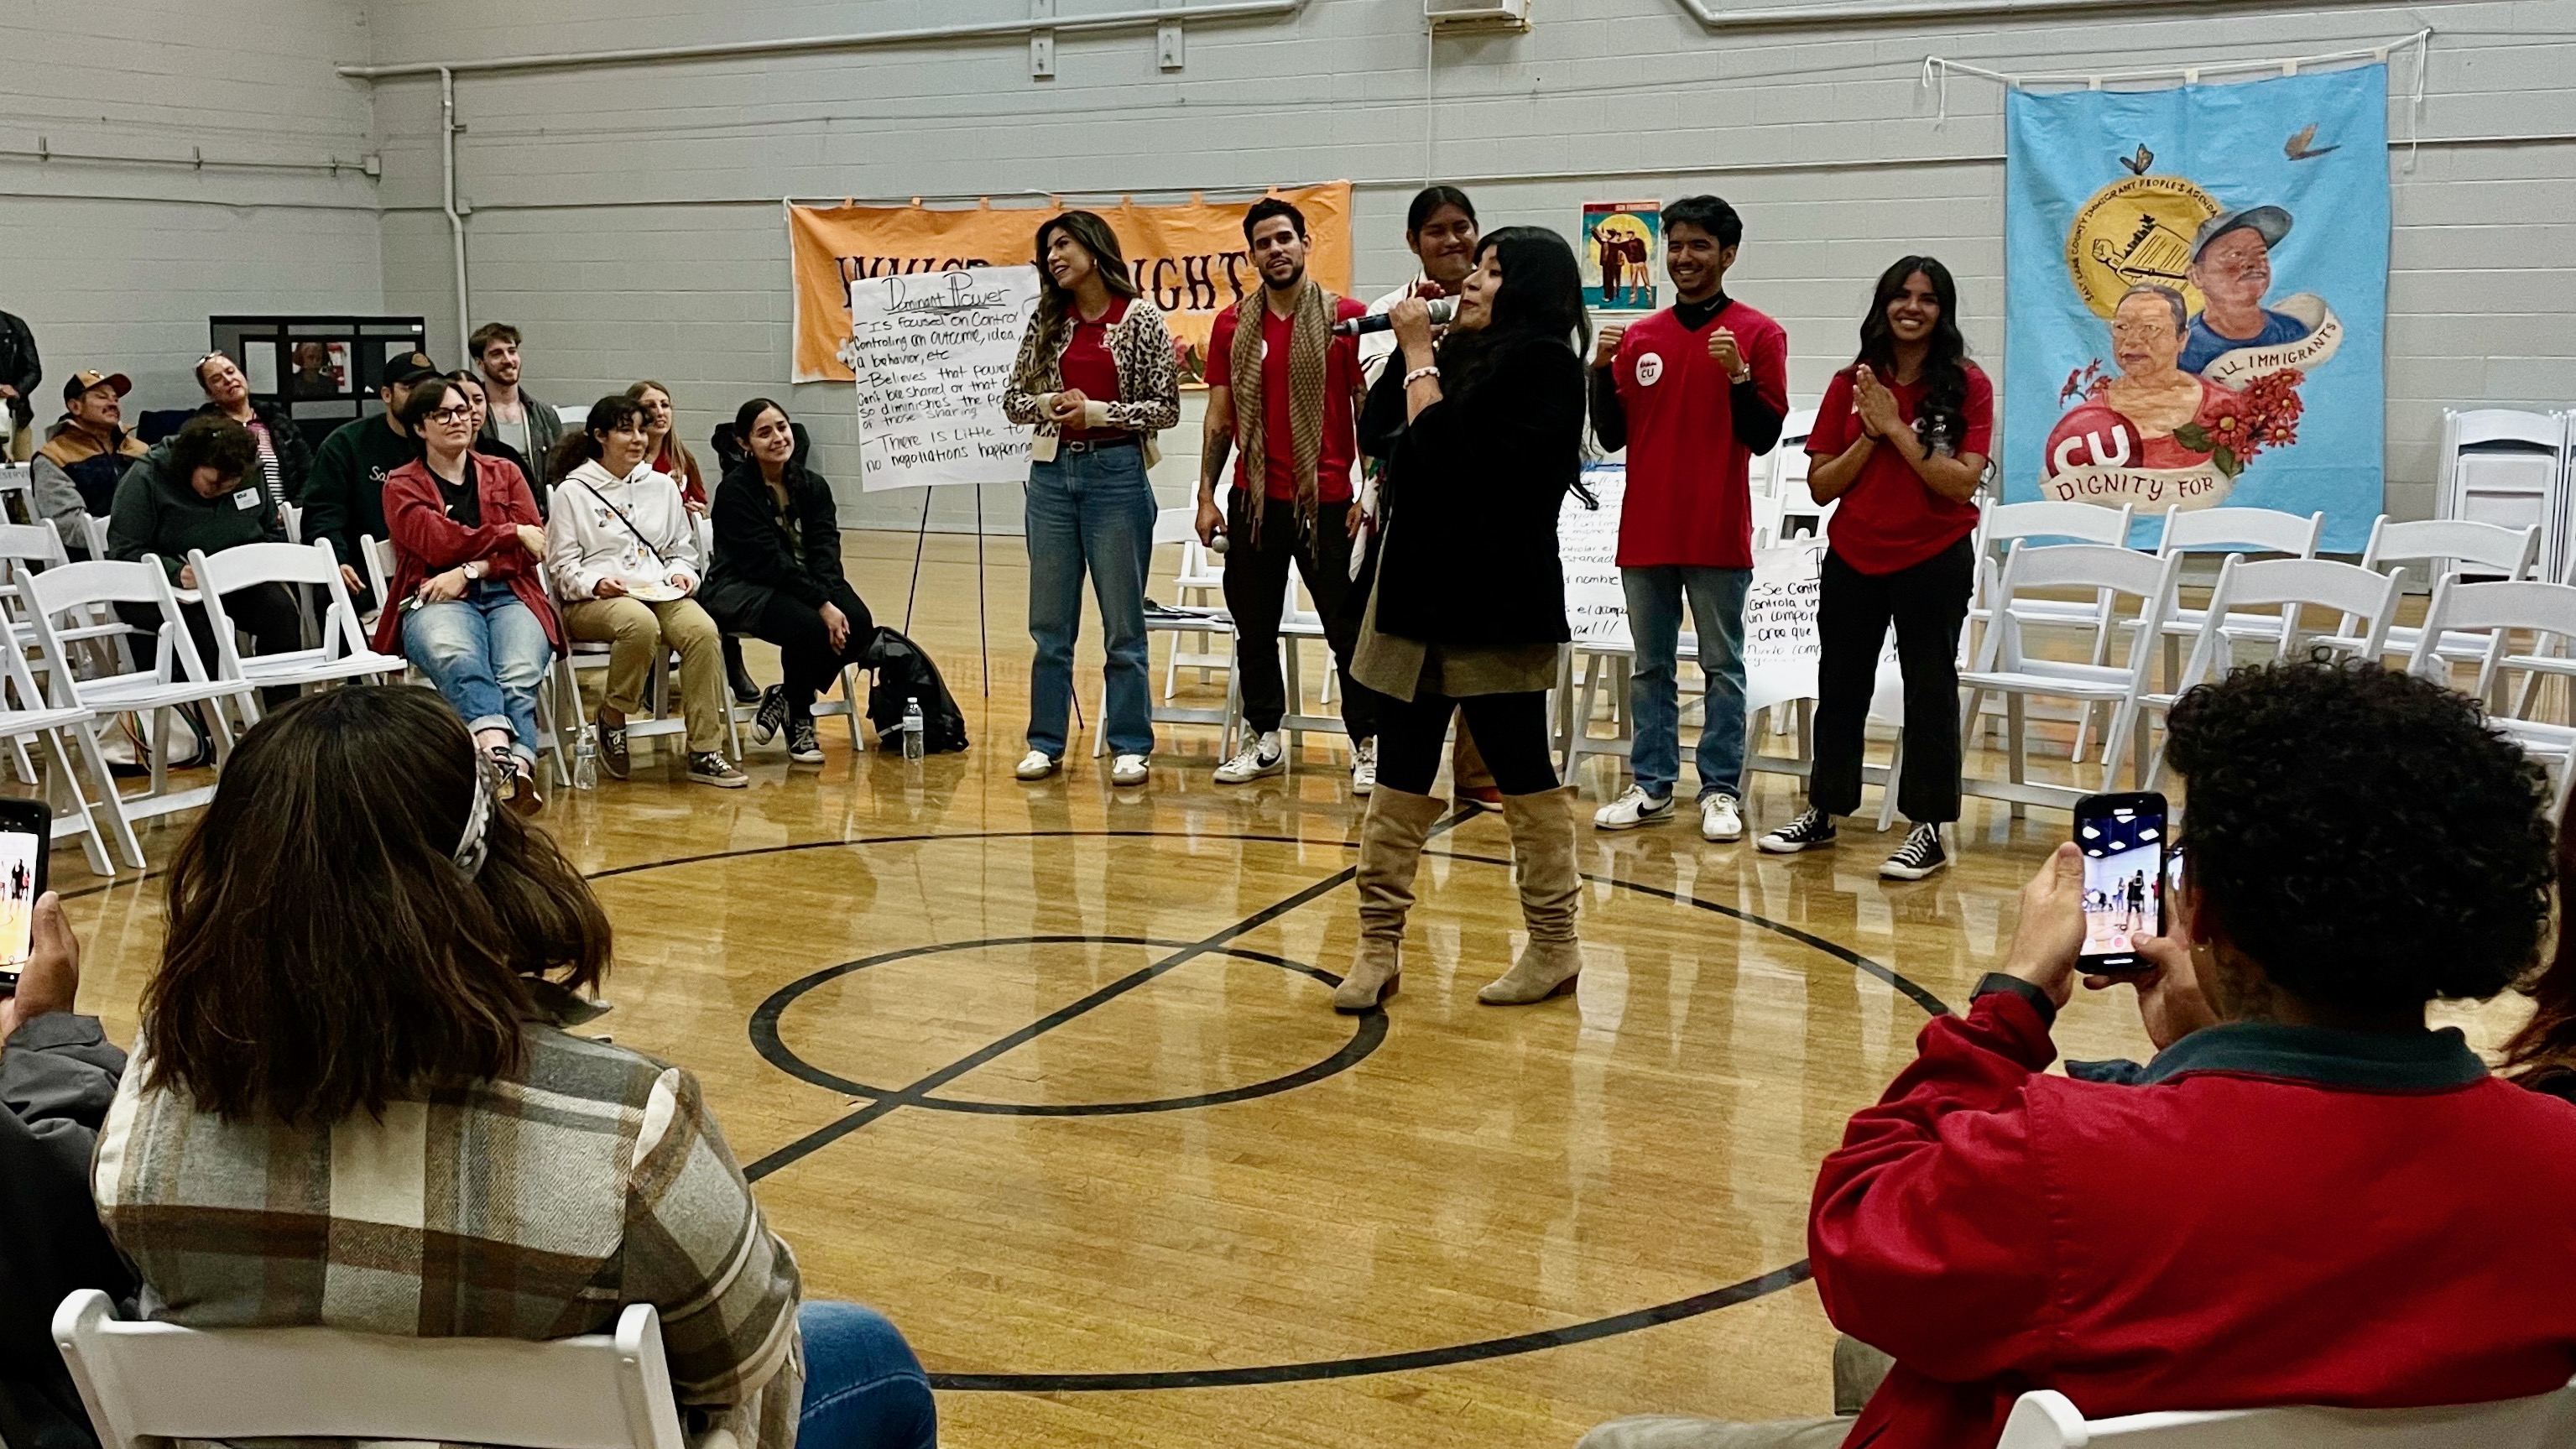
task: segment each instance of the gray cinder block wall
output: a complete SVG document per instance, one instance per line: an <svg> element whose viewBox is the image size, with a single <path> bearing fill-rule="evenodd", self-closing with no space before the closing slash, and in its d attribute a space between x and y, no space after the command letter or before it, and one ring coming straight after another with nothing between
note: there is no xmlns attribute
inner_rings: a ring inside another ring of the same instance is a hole
<svg viewBox="0 0 2576 1449"><path fill-rule="evenodd" d="M787 256L780 198L993 196L995 203L1232 191L1344 177L1357 181L1356 291L1370 296L1407 276L1401 209L1425 176L1469 185L1487 222L1572 227L1581 202L1717 190L1744 211L1749 237L1730 289L1783 319L1791 335L1793 392L1810 399L1847 354L1874 273L1906 250L1941 254L1960 276L1968 336L1989 368L2001 367L2002 95L1990 82L1953 79L1944 120L1919 76L1928 53L2018 72L2207 62L2365 46L2435 26L2419 118L2413 51L2394 60L2391 133L2422 138L2390 153L2395 219L2388 363L2390 512L2429 513L2440 409L2449 404L2576 406L2576 66L2576 0L2144 6L2069 19L1788 26L1712 37L1676 0L1536 0L1530 33L1425 39L1418 0L1313 0L1294 18L1189 25L1184 68L1160 70L1153 34L1061 35L1052 79L1033 79L1023 39L457 78L475 321L505 317L528 331L529 383L551 400L579 401L647 375L674 387L693 441L749 395L779 395L813 428L853 526L912 527L919 494L859 495L846 386L789 386ZM896 29L1026 16L1026 0L554 0L550 3L243 0L221 8L127 1L74 17L84 37L34 27L35 0L0 0L0 46L53 78L0 99L0 147L16 148L59 115L114 112L120 145L300 156L367 146L382 154L381 182L293 173L171 173L0 160L0 189L57 188L39 203L9 197L0 302L85 345L128 345L137 378L177 376L202 347L203 312L283 291L427 314L441 361L457 354L434 76L357 84L330 74L335 60L391 64ZM1156 478L1168 504L1184 501L1197 465L1194 403ZM945 489L932 500L934 528L973 528L971 496ZM1018 530L1017 489L986 489L987 527ZM1063 16L1130 7L1126 0L1061 0ZM145 34L183 40L199 57L185 64Z"/></svg>

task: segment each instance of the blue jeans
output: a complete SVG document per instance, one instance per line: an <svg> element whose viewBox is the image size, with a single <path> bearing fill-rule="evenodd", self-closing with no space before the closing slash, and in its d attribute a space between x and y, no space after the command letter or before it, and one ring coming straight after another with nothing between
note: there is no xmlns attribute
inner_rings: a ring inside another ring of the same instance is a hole
<svg viewBox="0 0 2576 1449"><path fill-rule="evenodd" d="M543 625L504 582L489 579L473 582L461 600L425 604L405 611L401 624L403 651L475 731L506 728L514 735L516 752L533 762L538 752L536 708L537 690L551 661L551 648Z"/></svg>
<svg viewBox="0 0 2576 1449"><path fill-rule="evenodd" d="M1634 649L1631 704L1635 721L1631 762L1636 784L1658 799L1671 796L1679 775L1679 731L1676 658L1685 593L1697 635L1698 663L1705 677L1704 716L1696 761L1702 799L1715 792L1741 797L1746 743L1745 674L1743 660L1743 612L1752 577L1751 570L1692 566L1649 566L1621 570Z"/></svg>
<svg viewBox="0 0 2576 1449"><path fill-rule="evenodd" d="M1078 453L1064 450L1055 461L1034 463L1026 491L1026 541L1029 557L1029 626L1034 645L1028 747L1053 757L1065 754L1083 576L1088 567L1105 631L1106 739L1113 754L1151 754L1153 745L1147 636L1144 625L1144 590L1150 567L1158 505L1147 479L1141 446L1119 446Z"/></svg>
<svg viewBox="0 0 2576 1449"><path fill-rule="evenodd" d="M806 1374L795 1449L936 1449L937 1413L928 1380L912 1350L892 1323L871 1309L843 1302L805 1301L798 1308L797 1320L803 1342Z"/></svg>

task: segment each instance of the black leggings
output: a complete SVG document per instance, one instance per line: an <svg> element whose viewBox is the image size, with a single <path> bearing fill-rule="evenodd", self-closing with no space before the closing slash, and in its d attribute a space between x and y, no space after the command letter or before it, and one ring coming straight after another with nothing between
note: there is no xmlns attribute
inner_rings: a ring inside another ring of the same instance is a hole
<svg viewBox="0 0 2576 1449"><path fill-rule="evenodd" d="M863 662L875 628L868 610L852 591L840 590L832 600L850 620L845 646L835 651L817 607L802 603L783 592L774 592L747 632L780 648L788 717L792 720L809 719L816 696L829 687L844 666Z"/></svg>
<svg viewBox="0 0 2576 1449"><path fill-rule="evenodd" d="M1559 782L1552 761L1545 692L1480 695L1458 698L1420 689L1410 702L1388 699L1381 708L1378 742L1378 779L1381 784L1412 794L1430 794L1439 768L1453 714L1462 714L1497 788L1506 795L1528 795L1554 790Z"/></svg>

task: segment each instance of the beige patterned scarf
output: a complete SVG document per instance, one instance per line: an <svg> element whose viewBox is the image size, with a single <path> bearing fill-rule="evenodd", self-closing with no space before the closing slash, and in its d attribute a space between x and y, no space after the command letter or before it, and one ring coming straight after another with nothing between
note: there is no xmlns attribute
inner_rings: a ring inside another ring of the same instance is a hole
<svg viewBox="0 0 2576 1449"><path fill-rule="evenodd" d="M1318 471L1334 308L1331 294L1310 278L1301 285L1291 314L1288 368L1294 495L1301 539L1312 533L1319 510ZM1262 357L1267 287L1250 292L1239 305L1230 359L1232 401L1238 450L1250 476L1264 477L1267 465ZM1262 484L1254 483L1245 504L1248 542L1258 546L1265 494Z"/></svg>

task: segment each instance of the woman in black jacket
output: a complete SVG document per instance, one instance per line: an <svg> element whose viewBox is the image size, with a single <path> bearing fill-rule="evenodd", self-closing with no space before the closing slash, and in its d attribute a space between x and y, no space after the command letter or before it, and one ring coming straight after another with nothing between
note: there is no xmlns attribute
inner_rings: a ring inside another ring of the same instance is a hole
<svg viewBox="0 0 2576 1449"><path fill-rule="evenodd" d="M1334 1005L1363 1011L1395 989L1403 930L1421 847L1444 807L1430 792L1453 715L1463 714L1503 794L1529 942L1515 966L1478 993L1486 1004L1534 1003L1570 988L1582 964L1574 924L1580 880L1574 865L1575 836L1552 763L1545 699L1568 635L1556 524L1564 495L1581 492L1585 318L1575 257L1564 239L1542 228L1512 227L1485 236L1447 339L1435 348L1427 304L1415 297L1393 308L1401 392L1377 388L1361 433L1384 437L1402 428L1381 482L1380 556L1351 673L1397 702L1381 721L1378 780L1364 821L1357 875L1362 938ZM1400 401L1405 419L1382 416Z"/></svg>
<svg viewBox="0 0 2576 1449"><path fill-rule="evenodd" d="M780 405L757 397L738 410L733 433L745 451L740 461L728 468L711 501L715 556L700 601L727 631L748 633L779 646L785 682L762 692L754 738L764 745L784 727L792 760L817 764L824 758L812 720L812 704L846 666L861 663L875 630L870 612L845 580L840 559L837 508L825 479L804 467L801 435Z"/></svg>

